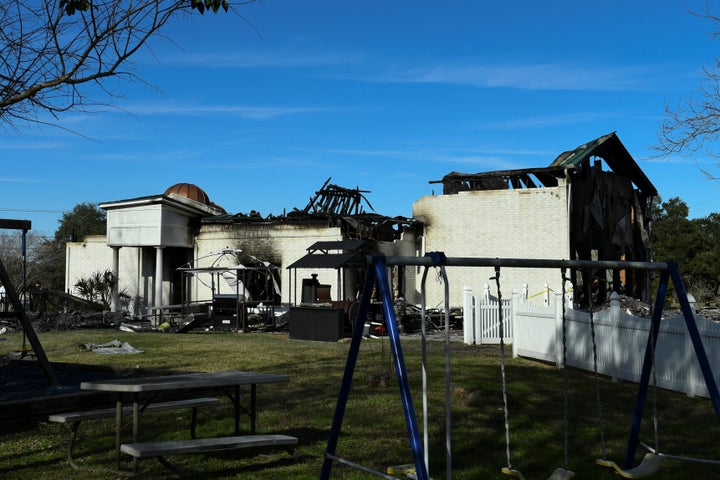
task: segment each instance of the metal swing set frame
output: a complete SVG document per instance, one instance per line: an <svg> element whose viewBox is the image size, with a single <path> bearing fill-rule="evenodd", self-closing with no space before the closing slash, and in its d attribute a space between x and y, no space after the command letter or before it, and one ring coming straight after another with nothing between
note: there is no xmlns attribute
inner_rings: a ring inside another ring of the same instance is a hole
<svg viewBox="0 0 720 480"><path fill-rule="evenodd" d="M630 430L624 464L618 473L633 470L653 363L653 358L669 281L672 280L690 338L707 387L716 417L720 424L720 395L676 262L608 261L536 259L499 258L447 257L441 252L433 252L420 257L371 255L366 257L367 271L357 316L352 332L352 336L320 476L320 480L329 480L335 462L358 469L382 478L391 479L395 477L339 456L336 452L362 338L364 322L360 320L366 318L375 286L380 296L404 413L409 441L417 480L429 480L427 428L427 401L425 327L425 282L429 268L439 268L445 288L445 357L446 362L445 375L446 397L445 414L446 479L452 479L450 404L449 331L448 313L449 301L449 288L445 267L495 267L591 270L595 269L659 271L660 277L633 415ZM412 266L425 268L422 281L423 396L424 442L421 441L401 345L387 271L388 266Z"/></svg>

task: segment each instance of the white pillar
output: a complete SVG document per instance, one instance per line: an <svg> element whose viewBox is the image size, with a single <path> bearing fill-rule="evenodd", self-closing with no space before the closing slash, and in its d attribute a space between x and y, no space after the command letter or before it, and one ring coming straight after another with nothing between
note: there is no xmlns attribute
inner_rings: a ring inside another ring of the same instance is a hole
<svg viewBox="0 0 720 480"><path fill-rule="evenodd" d="M119 296L119 252L121 247L113 246L112 249L112 272L114 283L112 287L111 296L110 312L118 312Z"/></svg>
<svg viewBox="0 0 720 480"><path fill-rule="evenodd" d="M155 297L154 303L156 310L158 314L160 313L163 305L162 291L163 283L163 248L164 247L160 246L156 248L155 277L154 281Z"/></svg>

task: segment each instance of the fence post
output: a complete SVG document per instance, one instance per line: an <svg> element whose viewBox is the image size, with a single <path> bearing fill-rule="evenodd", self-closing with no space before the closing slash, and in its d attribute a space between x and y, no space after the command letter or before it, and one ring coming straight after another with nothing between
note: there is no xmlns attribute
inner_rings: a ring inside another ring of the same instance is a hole
<svg viewBox="0 0 720 480"><path fill-rule="evenodd" d="M464 343L468 345L472 345L476 343L476 328L474 319L473 296L472 286L466 284L463 288L463 323Z"/></svg>
<svg viewBox="0 0 720 480"><path fill-rule="evenodd" d="M687 376L685 381L686 385L686 395L692 398L696 397L701 391L701 386L705 386L705 382L703 378L702 372L697 363L695 363L696 368L694 370L694 374ZM694 346L689 331L688 333L686 328L683 333L685 348L687 352L694 352ZM688 293L687 298L690 309L695 320L697 322L696 312L697 314L696 300L692 294Z"/></svg>
<svg viewBox="0 0 720 480"><path fill-rule="evenodd" d="M688 302L690 306L690 308L693 314L695 317L697 313L696 300L692 294L688 293L687 296Z"/></svg>
<svg viewBox="0 0 720 480"><path fill-rule="evenodd" d="M511 295L510 310L509 314L510 320L509 324L511 325L511 337L506 331L505 334L508 338L511 338L512 351L513 359L519 355L516 352L516 345L518 342L518 334L519 334L516 323L516 319L517 305L520 300L520 296L519 292L514 288Z"/></svg>
<svg viewBox="0 0 720 480"><path fill-rule="evenodd" d="M544 304L546 307L550 305L550 288L549 286L546 282L544 285Z"/></svg>
<svg viewBox="0 0 720 480"><path fill-rule="evenodd" d="M558 292L555 292L555 337L554 350L556 361L556 367L559 368L563 367L563 352L565 345L563 338L563 310L562 293Z"/></svg>
<svg viewBox="0 0 720 480"><path fill-rule="evenodd" d="M620 334L619 329L620 307L620 296L617 292L613 291L610 296L610 315L611 333L610 338L603 341L609 343L608 347L610 350L608 357L613 362L610 369L612 382L618 382L622 376L619 355L619 348Z"/></svg>

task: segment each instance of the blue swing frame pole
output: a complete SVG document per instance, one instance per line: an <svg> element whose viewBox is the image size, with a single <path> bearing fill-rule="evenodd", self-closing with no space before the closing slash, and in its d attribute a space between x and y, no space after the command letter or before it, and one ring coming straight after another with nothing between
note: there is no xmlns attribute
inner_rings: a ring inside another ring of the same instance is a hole
<svg viewBox="0 0 720 480"><path fill-rule="evenodd" d="M320 478L322 480L329 480L333 462L336 458L336 450L343 419L351 386L352 380L363 332L364 323L362 319L366 318L374 285L376 281L381 299L397 378L412 452L418 480L428 480L428 475L424 460L420 438L399 336L395 314L388 282L384 257L376 255L373 259L371 268L368 268L358 313L353 330L352 338L340 391L329 438Z"/></svg>
<svg viewBox="0 0 720 480"><path fill-rule="evenodd" d="M681 309L705 382L718 422L720 422L720 395L692 310L687 297L687 293L679 273L677 264L673 262L667 262L667 269L661 272L652 320L650 333L644 357L640 383L627 448L624 468L628 469L633 467L647 394L650 376L654 361L653 356L656 348L663 308L667 292L668 280L672 279Z"/></svg>
<svg viewBox="0 0 720 480"><path fill-rule="evenodd" d="M635 456L646 400L650 376L654 361L653 357L657 343L661 318L667 290L669 274L667 270L663 270L661 274L652 317L650 331L644 357L635 409L633 415L626 453L624 468L629 469L634 466Z"/></svg>
<svg viewBox="0 0 720 480"><path fill-rule="evenodd" d="M720 395L705 348L704 347L691 307L688 300L684 285L681 279L677 265L675 263L671 263L670 273L687 326L705 382L707 388L718 420L720 423Z"/></svg>
<svg viewBox="0 0 720 480"><path fill-rule="evenodd" d="M375 281L375 270L368 268L366 276L357 316L353 329L350 347L346 361L346 364L330 433L325 457L322 468L320 480L329 480L344 415L349 395L356 363L358 355L364 327L364 320L360 320L367 318L367 314L369 309L370 299Z"/></svg>
<svg viewBox="0 0 720 480"><path fill-rule="evenodd" d="M403 408L416 471L416 479L421 480L428 480L428 474L424 459L423 451L408 379L397 324L387 277L385 260L381 257L377 257L374 263L379 291L381 296L386 325L395 367L396 375L398 380Z"/></svg>

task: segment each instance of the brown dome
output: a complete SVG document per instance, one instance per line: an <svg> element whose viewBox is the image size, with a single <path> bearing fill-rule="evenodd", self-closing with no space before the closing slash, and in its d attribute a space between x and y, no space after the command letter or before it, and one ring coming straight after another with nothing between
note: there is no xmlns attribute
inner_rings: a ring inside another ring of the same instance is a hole
<svg viewBox="0 0 720 480"><path fill-rule="evenodd" d="M170 187L165 191L164 196L173 193L198 202L207 205L211 204L210 200L206 192L196 185L188 183L179 183Z"/></svg>

